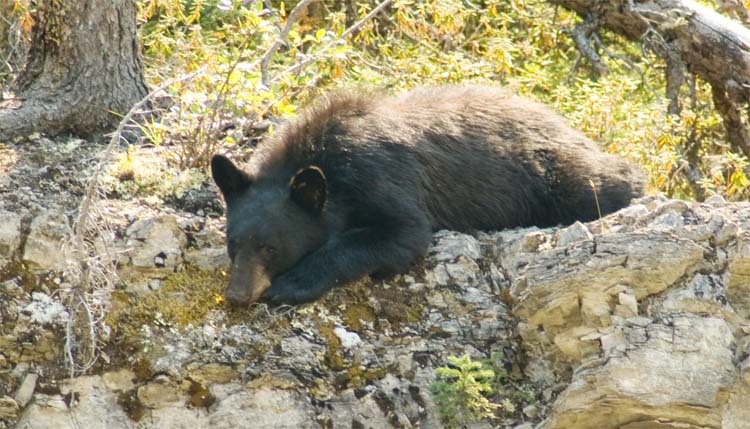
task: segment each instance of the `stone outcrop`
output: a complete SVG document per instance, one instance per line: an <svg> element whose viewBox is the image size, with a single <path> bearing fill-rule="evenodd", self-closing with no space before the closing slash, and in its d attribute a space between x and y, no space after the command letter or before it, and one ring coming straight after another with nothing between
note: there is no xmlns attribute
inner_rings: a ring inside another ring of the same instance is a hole
<svg viewBox="0 0 750 429"><path fill-rule="evenodd" d="M39 273L50 271L62 271L66 269L68 260L72 259L72 253L66 246L66 239L73 233L68 220L60 208L47 210L34 217L31 222L30 231L26 238L23 251L22 262L33 271Z"/></svg>
<svg viewBox="0 0 750 429"><path fill-rule="evenodd" d="M21 217L17 214L5 211L0 211L0 268L3 267L12 260L18 250L21 243Z"/></svg>
<svg viewBox="0 0 750 429"><path fill-rule="evenodd" d="M494 364L497 372L507 371L503 389L489 397L500 404L494 419L466 423L473 428L559 429L750 428L750 203L727 203L715 196L702 204L648 197L599 221L543 230L534 228L468 235L445 231L437 233L426 260L409 274L378 282L367 279L328 294L323 300L291 309L268 309L262 304L237 312L221 306L182 325L162 314L137 323L131 333L119 325L160 287L166 288L164 306L190 301L184 289L169 289L170 278L191 266L202 271L227 269L219 221L179 213L159 214L123 223L115 247L120 250L121 283L112 299L112 334L104 338L106 358L85 375L69 379L62 365L62 333L69 313L54 292L54 284L35 287L25 277L9 278L0 284L2 328L0 335L0 422L22 428L130 427L157 428L322 428L442 427L439 408L430 392L438 367L447 365L447 357L465 355ZM0 230L0 259L26 258L20 217L0 212L11 221ZM39 230L32 219L30 235Z"/></svg>
<svg viewBox="0 0 750 429"><path fill-rule="evenodd" d="M587 226L577 225L563 230L519 238L521 251L508 255L509 269L517 272L511 290L517 301L513 311L519 319L519 331L531 357L529 366L545 376L569 373L568 385L557 398L543 428L646 428L669 427L704 428L742 427L748 424L730 405L734 399L750 405L744 371L747 348L748 319L744 309L746 297L739 291L746 288L744 246L750 212L747 204L726 204L716 197L703 205L649 198L589 226L591 234L577 234L580 239L560 242L572 228L579 230ZM539 245L523 247L530 239Z"/></svg>

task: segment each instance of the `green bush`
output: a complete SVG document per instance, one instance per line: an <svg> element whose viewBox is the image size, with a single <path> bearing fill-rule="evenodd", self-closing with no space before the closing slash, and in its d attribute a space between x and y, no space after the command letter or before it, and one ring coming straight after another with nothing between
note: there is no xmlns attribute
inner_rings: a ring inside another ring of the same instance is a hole
<svg viewBox="0 0 750 429"><path fill-rule="evenodd" d="M502 353L492 353L489 359L473 360L467 355L459 357L448 356L448 366L436 368L434 381L429 387L441 421L449 428L464 427L474 422L484 420L496 423L502 417L510 417L521 418L521 411L525 406L537 403L537 390L531 385L509 375L505 368L506 360Z"/></svg>
<svg viewBox="0 0 750 429"><path fill-rule="evenodd" d="M449 356L448 360L450 366L436 368L436 380L430 385L430 390L442 422L449 428L462 427L474 422L484 419L491 419L495 417L495 413L500 406L490 402L487 396L493 392L490 382L495 378L495 372L481 362L473 361L467 354L461 357Z"/></svg>
<svg viewBox="0 0 750 429"><path fill-rule="evenodd" d="M599 77L579 55L565 31L580 22L577 16L540 0L495 0L475 1L453 0L396 0L351 36L342 39L343 32L379 4L371 0L354 3L328 0L314 3L292 27L285 41L267 63L267 80L261 79L260 60L277 39L295 2L223 0L140 0L141 37L145 48L149 81L156 84L190 71L204 70L194 79L172 85L168 91L176 103L159 121L145 125L161 143L173 145L179 161L184 166L205 166L213 151L250 152L255 141L323 89L340 86L376 87L394 91L416 86L469 81L500 84L552 106L568 118L573 125L611 150L636 161L649 173L651 190L678 197L696 199L715 192L731 199L747 198L747 160L729 151L721 121L714 110L708 85L697 81L693 91L684 90L682 115L672 118L665 110L663 62L636 44L603 30L601 56L611 72ZM305 67L292 68L304 60Z"/></svg>

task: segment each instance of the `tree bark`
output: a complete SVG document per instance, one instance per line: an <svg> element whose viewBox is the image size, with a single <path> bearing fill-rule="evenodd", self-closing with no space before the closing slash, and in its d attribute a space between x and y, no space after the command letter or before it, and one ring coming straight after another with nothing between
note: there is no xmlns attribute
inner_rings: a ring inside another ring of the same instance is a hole
<svg viewBox="0 0 750 429"><path fill-rule="evenodd" d="M118 114L123 115L148 92L144 82L136 35L136 3L132 0L42 0L38 2L30 49L25 67L15 84L15 97L0 103L0 140L39 131L52 134L66 132L82 135L91 135L113 127L118 121Z"/></svg>
<svg viewBox="0 0 750 429"><path fill-rule="evenodd" d="M583 17L593 16L603 26L632 40L641 41L645 39L656 46L658 52L674 65L679 60L692 73L711 84L717 109L722 114L728 138L733 148L746 156L750 156L749 134L740 120L740 114L744 109L740 105L750 102L750 29L714 11L691 0L547 0L552 3L573 11ZM681 83L671 82L668 87L673 94ZM671 110L676 111L679 107L672 105ZM677 57L669 58L674 53Z"/></svg>

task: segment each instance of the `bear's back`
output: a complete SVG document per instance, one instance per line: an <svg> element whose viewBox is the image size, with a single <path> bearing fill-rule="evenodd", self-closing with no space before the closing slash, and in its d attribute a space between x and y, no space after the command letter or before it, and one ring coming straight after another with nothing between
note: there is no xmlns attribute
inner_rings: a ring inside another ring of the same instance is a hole
<svg viewBox="0 0 750 429"><path fill-rule="evenodd" d="M460 230L493 229L530 225L543 226L596 218L597 212L589 178L601 193L600 202L604 213L617 209L642 192L643 180L637 171L618 158L602 153L596 144L566 124L565 120L539 103L517 97L502 89L486 86L451 86L415 90L399 95L382 97L370 93L336 92L319 100L260 147L254 161L254 174L284 177L308 165L318 165L329 179L332 198L339 196L371 210L383 211L407 199L427 212L434 227Z"/></svg>

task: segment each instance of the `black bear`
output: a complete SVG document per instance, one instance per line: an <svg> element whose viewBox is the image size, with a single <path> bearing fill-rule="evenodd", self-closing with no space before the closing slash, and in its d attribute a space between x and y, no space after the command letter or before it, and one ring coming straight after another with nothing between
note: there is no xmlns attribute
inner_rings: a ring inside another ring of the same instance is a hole
<svg viewBox="0 0 750 429"><path fill-rule="evenodd" d="M368 274L387 276L406 271L411 263L426 253L433 230L445 229L461 231L490 230L536 225L541 227L597 219L598 211L590 180L594 183L602 215L626 206L632 198L642 195L645 180L639 170L618 157L603 153L594 142L569 127L561 117L535 102L513 96L502 89L483 86L458 86L416 90L392 97L342 92L324 97L258 147L246 172L239 169L227 158L217 154L212 160L212 174L227 203L227 243L232 269L225 297L236 306L260 300L292 304L316 299L330 289Z"/></svg>

